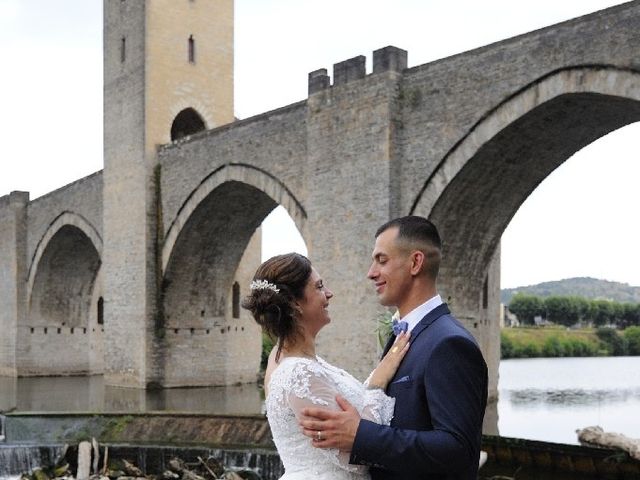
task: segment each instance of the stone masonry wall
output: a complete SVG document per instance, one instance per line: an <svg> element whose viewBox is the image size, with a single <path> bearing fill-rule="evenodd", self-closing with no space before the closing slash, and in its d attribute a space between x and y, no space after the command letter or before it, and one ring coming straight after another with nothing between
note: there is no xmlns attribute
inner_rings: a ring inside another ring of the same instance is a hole
<svg viewBox="0 0 640 480"><path fill-rule="evenodd" d="M103 265L90 302L96 302L104 284L106 325L104 349L108 382L139 387L163 376L176 380L190 365L172 357L194 336L193 347L206 359L219 355L227 371L221 382L250 375L236 366L253 361L253 346L236 355L225 349L252 344L257 337L242 316L207 332L168 330L164 341L172 345L161 370L155 356L160 351L156 291L185 226L204 198L225 200L248 212L246 216L236 212L216 239L217 248L228 242L231 252L221 266L213 285L224 280L224 292L216 291L229 311L229 280L244 279L251 270L235 271L253 229L275 204L284 203L306 239L310 258L336 295L331 303L332 324L321 333L319 353L363 378L374 363L378 349L374 329L381 310L366 277L375 229L389 218L414 212L447 222L445 239L455 238L455 278L443 281L444 293L454 292L453 306L479 339L492 369L492 389L497 385L499 257L499 238L485 238L475 228L478 217L503 222L518 208L499 201L499 184L513 178L525 179L516 201L540 182L540 174L529 163L504 179L499 148L485 150L479 166L438 178L440 194L421 203L421 193L431 175L482 120L523 89L560 70L587 65L594 73L609 68L640 75L640 2L636 1L408 70L402 51L383 49L374 53L374 73L366 74L364 56L335 64L332 86L324 69L309 75L309 100L195 135L155 151L169 122L163 112L163 126L144 127L159 105L178 110L178 100L150 107L150 95L162 95L158 90L146 90L145 61L157 61L153 75L169 71L157 57L158 50L145 50L147 22L164 22L136 2L105 2L105 170L27 204L23 194L0 198L0 299L6 307L0 313L0 373L15 374L16 329L27 316L24 283L34 251L57 215L70 210L84 217L104 238ZM551 105L533 115L539 133L546 117L569 111L569 118L552 125L567 127L588 120L593 127L603 113L612 129L639 117L633 81L620 87L620 77L611 76L610 96L587 95ZM74 350L82 341L70 348L68 358L61 360L62 369L100 369L100 362ZM197 213L203 226L215 212L219 229L230 204L212 204ZM82 337L61 328L45 334L50 346ZM548 165L567 160L571 149L559 142ZM43 345L45 333L36 329L23 332L33 346ZM215 198L202 187L220 173ZM585 144L606 132L593 128L579 139ZM451 191L465 190L474 189L474 195L461 202ZM127 39L126 61L121 61L118 48L123 36ZM523 147L507 134L499 147ZM198 253L183 248L179 254L195 263ZM493 182L472 182L477 173L494 178ZM44 366L41 358L32 357L27 368ZM244 192L250 197L245 206L237 197ZM191 230L193 245L206 245L195 240L198 232ZM98 335L87 342L99 349ZM156 252L156 235L165 251ZM516 133L528 133L526 121ZM189 92L172 92L184 100ZM465 279L467 266L474 275ZM561 128L553 138L562 140Z"/></svg>
<svg viewBox="0 0 640 480"><path fill-rule="evenodd" d="M306 191L304 165L307 152L306 141L306 107L301 103L286 107L193 136L190 140L163 147L158 154L162 172L161 182L162 198L162 216L165 236L189 196L196 190L203 180L225 165L236 164L246 164L257 168L274 177L297 198L304 203Z"/></svg>
<svg viewBox="0 0 640 480"><path fill-rule="evenodd" d="M399 140L402 153L401 182L403 186L401 196L402 211L409 212L422 186L438 163L455 144L472 129L473 125L498 105L527 85L556 70L579 65L614 65L619 67L640 69L640 61L637 54L640 43L640 2L630 2L625 4L518 36L476 49L409 69L404 73L401 89L402 127L399 131Z"/></svg>
<svg viewBox="0 0 640 480"><path fill-rule="evenodd" d="M396 159L394 155L396 100L401 74L391 70L364 76L364 57L357 57L334 66L334 85L311 94L308 103L308 153L306 166L309 189L308 204L308 233L307 244L312 261L335 296L331 301L330 310L332 321L320 334L318 351L328 360L343 367L363 380L375 364L377 351L376 320L383 311L377 304L374 290L366 275L370 265L375 229L390 218L393 200L397 193L388 187ZM374 72L379 68L374 56Z"/></svg>
<svg viewBox="0 0 640 480"><path fill-rule="evenodd" d="M17 337L17 328L25 313L26 257L26 208L29 197L27 192L14 192L0 198L0 306L0 370L0 376L15 376L19 366L16 361Z"/></svg>

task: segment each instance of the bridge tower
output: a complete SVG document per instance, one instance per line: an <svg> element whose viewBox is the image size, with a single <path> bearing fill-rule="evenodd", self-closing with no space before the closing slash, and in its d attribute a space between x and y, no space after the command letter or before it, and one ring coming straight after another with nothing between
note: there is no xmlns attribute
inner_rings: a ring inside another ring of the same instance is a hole
<svg viewBox="0 0 640 480"><path fill-rule="evenodd" d="M162 363L158 357L162 352L162 303L159 298L161 275L159 264L162 216L160 207L159 170L156 152L158 146L233 121L233 0L104 0L104 254L105 382L112 385L145 387L162 381Z"/></svg>

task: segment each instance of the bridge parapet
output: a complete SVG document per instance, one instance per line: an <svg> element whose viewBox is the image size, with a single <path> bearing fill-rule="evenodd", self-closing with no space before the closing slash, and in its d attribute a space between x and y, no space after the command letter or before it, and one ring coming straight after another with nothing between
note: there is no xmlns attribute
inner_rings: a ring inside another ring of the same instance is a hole
<svg viewBox="0 0 640 480"><path fill-rule="evenodd" d="M407 67L407 51L393 46L387 46L373 52L373 74L377 74L385 72L393 72L402 73ZM333 86L343 85L366 77L366 57L361 55L344 61L334 64L333 69ZM317 70L310 72L308 76L308 91L309 95L328 89L332 86L326 68L322 68Z"/></svg>

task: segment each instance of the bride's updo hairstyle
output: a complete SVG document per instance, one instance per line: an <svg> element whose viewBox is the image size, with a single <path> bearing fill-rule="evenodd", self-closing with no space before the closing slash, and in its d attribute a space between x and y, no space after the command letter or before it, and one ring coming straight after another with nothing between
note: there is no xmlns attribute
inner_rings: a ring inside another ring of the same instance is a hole
<svg viewBox="0 0 640 480"><path fill-rule="evenodd" d="M304 291L312 271L311 263L305 256L295 253L281 255L275 256L264 262L257 270L252 280L250 294L242 301L242 307L250 311L256 321L267 333L273 339L277 339L278 349L276 357L278 361L284 343L292 344L297 337L301 335L296 306L296 300L304 299Z"/></svg>

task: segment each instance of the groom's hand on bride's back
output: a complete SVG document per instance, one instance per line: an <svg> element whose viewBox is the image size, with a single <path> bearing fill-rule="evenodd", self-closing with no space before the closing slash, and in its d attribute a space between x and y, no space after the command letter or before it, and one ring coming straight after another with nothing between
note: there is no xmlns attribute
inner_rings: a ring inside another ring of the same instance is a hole
<svg viewBox="0 0 640 480"><path fill-rule="evenodd" d="M336 400L342 411L331 410L322 408L304 408L302 411L302 417L299 423L303 429L303 434L312 439L313 446L320 448L336 448L343 451L350 452L352 448L361 417L356 409L345 399L338 395Z"/></svg>

